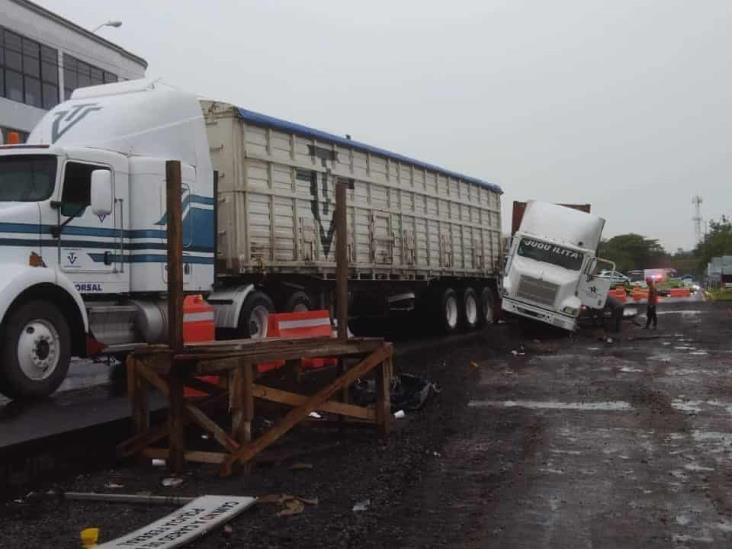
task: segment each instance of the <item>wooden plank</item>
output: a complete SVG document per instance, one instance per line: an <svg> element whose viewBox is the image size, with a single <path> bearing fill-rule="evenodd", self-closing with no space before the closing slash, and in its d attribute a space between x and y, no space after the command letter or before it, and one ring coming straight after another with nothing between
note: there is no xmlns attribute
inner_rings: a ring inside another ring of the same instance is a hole
<svg viewBox="0 0 732 549"><path fill-rule="evenodd" d="M350 342L341 342L335 339L328 339L328 344L313 345L306 347L296 347L275 349L256 353L251 352L211 353L196 355L192 357L176 355L176 360L180 358L182 360L192 359L196 361L193 371L195 375L203 375L238 368L238 359L245 359L255 364L277 360L292 360L303 358L350 356L364 355L370 353L379 348L380 344L369 343L355 345Z"/></svg>
<svg viewBox="0 0 732 549"><path fill-rule="evenodd" d="M382 346L351 369L307 399L305 403L289 412L269 430L257 439L245 445L230 455L222 465L221 474L230 474L231 465L239 460L247 461L277 440L311 412L317 409L319 405L326 401L345 385L349 385L392 355L392 345L385 342Z"/></svg>
<svg viewBox="0 0 732 549"><path fill-rule="evenodd" d="M133 424L134 432L138 434L145 432L149 427L149 400L148 389L139 371L140 363L131 356L127 356L126 367L128 390L128 396L131 406L131 416Z"/></svg>
<svg viewBox="0 0 732 549"><path fill-rule="evenodd" d="M127 457L136 454L146 447L159 441L168 436L168 426L167 422L151 428L124 441L117 446L116 450L118 457ZM221 393L210 397L204 398L197 402L198 407L202 410L209 408L223 400L225 394ZM190 416L184 416L184 424L187 425L190 420ZM187 407L192 405L186 403Z"/></svg>
<svg viewBox="0 0 732 549"><path fill-rule="evenodd" d="M254 399L252 390L254 378L254 364L245 361L243 369L242 397L243 397L243 426L242 437L237 440L241 443L248 443L251 439L252 432L251 427L254 416Z"/></svg>
<svg viewBox="0 0 732 549"><path fill-rule="evenodd" d="M338 336L339 340L348 340L348 234L347 211L347 194L348 182L339 178L336 182L335 205L334 219L335 223L336 253L336 312Z"/></svg>
<svg viewBox="0 0 732 549"><path fill-rule="evenodd" d="M167 398L169 395L169 390L168 385L164 379L159 376L156 372L152 370L146 362L141 361L137 361L137 366L136 366L138 374L159 391Z"/></svg>
<svg viewBox="0 0 732 549"><path fill-rule="evenodd" d="M230 383L229 384L229 407L231 411L232 425L231 434L234 439L239 442L243 442L241 432L242 432L243 412L243 376L242 367L229 372Z"/></svg>
<svg viewBox="0 0 732 549"><path fill-rule="evenodd" d="M183 348L183 251L182 195L181 162L176 160L168 160L166 164L167 250L168 328L169 326L168 342L169 348L177 351Z"/></svg>
<svg viewBox="0 0 732 549"><path fill-rule="evenodd" d="M269 387L257 384L252 387L253 396L261 399L293 406L299 406L303 404L308 400L308 396ZM375 421L375 414L374 410L367 408L335 401L325 401L315 409L319 411L328 412L365 420Z"/></svg>
<svg viewBox="0 0 732 549"><path fill-rule="evenodd" d="M180 367L176 368L175 363L168 376L169 400L168 418L169 444L169 450L170 454L167 464L170 471L175 474L179 474L183 472L185 464L185 460L184 456L185 448L184 409L185 404L184 397L183 371Z"/></svg>
<svg viewBox="0 0 732 549"><path fill-rule="evenodd" d="M187 461L214 464L220 464L224 462L227 454L219 452L197 451L186 451L183 458ZM142 451L142 455L148 458L155 459L162 459L167 461L169 457L169 450L164 448L147 448Z"/></svg>
<svg viewBox="0 0 732 549"><path fill-rule="evenodd" d="M233 451L239 448L239 444L232 439L224 430L199 409L187 402L185 406L185 411L189 416L191 420L197 424L203 429L211 434L218 443L229 451Z"/></svg>
<svg viewBox="0 0 732 549"><path fill-rule="evenodd" d="M383 436L390 431L393 417L391 411L390 395L391 385L391 364L392 358L391 356L376 368L376 388L376 421L380 432Z"/></svg>

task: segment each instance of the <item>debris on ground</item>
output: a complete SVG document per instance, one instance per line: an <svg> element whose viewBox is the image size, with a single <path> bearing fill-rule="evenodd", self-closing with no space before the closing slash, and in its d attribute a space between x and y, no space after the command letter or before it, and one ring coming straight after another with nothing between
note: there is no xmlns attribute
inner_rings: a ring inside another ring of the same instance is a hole
<svg viewBox="0 0 732 549"><path fill-rule="evenodd" d="M472 360L469 364L470 367L475 369L479 368L479 364L477 362L473 361Z"/></svg>
<svg viewBox="0 0 732 549"><path fill-rule="evenodd" d="M84 528L80 533L80 539L83 549L97 547L98 540L100 531L99 528L92 528Z"/></svg>
<svg viewBox="0 0 732 549"><path fill-rule="evenodd" d="M151 462L152 466L159 467L163 467L166 465L166 461L162 459L155 458L151 460Z"/></svg>
<svg viewBox="0 0 732 549"><path fill-rule="evenodd" d="M401 419L405 417L406 415L404 411L405 410L399 410L393 414L394 418L399 419Z"/></svg>
<svg viewBox="0 0 732 549"><path fill-rule="evenodd" d="M391 386L391 409L393 413L401 411L417 411L423 408L430 396L440 392L435 384L420 376L405 373L394 376ZM359 380L351 386L350 393L351 398L354 403L361 406L367 406L376 403L375 381L371 380Z"/></svg>
<svg viewBox="0 0 732 549"><path fill-rule="evenodd" d="M282 508L276 515L281 517L294 515L302 513L305 509L305 505L317 506L319 502L318 498L308 498L286 494L272 494L263 496L257 498L257 503L262 504L277 504Z"/></svg>
<svg viewBox="0 0 732 549"><path fill-rule="evenodd" d="M365 499L354 504L353 508L352 509L353 512L362 512L367 511L369 507L371 502L370 499Z"/></svg>
<svg viewBox="0 0 732 549"><path fill-rule="evenodd" d="M130 494L111 493L111 494L91 492L62 492L48 491L47 495L58 497L71 501L93 501L109 503L117 503L138 504L185 505L196 499L192 497L172 496L164 496L152 495L148 493Z"/></svg>
<svg viewBox="0 0 732 549"><path fill-rule="evenodd" d="M112 482L108 482L110 483L106 483L104 487L107 489L119 489L124 488L124 485Z"/></svg>
<svg viewBox="0 0 732 549"><path fill-rule="evenodd" d="M162 486L167 487L176 487L180 485L184 482L184 479L179 477L165 477L167 478L163 478L161 482Z"/></svg>
<svg viewBox="0 0 732 549"><path fill-rule="evenodd" d="M291 470L311 470L313 469L313 465L311 463L297 462L289 466L290 471Z"/></svg>

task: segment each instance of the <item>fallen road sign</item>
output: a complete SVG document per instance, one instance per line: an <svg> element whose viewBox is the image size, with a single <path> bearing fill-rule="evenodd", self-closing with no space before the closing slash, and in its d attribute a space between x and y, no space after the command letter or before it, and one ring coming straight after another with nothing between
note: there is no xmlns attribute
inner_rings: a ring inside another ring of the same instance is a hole
<svg viewBox="0 0 732 549"><path fill-rule="evenodd" d="M171 549L182 546L205 534L216 527L226 522L254 504L257 500L252 497L206 495L197 498L178 510L144 527L124 536L96 546L100 549Z"/></svg>

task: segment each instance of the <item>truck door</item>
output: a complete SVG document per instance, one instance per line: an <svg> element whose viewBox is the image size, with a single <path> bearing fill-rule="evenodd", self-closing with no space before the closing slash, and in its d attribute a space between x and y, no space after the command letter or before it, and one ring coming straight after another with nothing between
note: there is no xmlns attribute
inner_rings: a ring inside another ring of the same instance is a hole
<svg viewBox="0 0 732 549"><path fill-rule="evenodd" d="M612 282L611 277L600 277L596 275L599 273L598 267L599 263L611 265L610 271L615 271L615 263L606 260L593 257L581 275L578 287L578 295L583 305L589 308L596 309L602 309L605 305Z"/></svg>
<svg viewBox="0 0 732 549"><path fill-rule="evenodd" d="M125 175L117 174L107 165L88 162L70 161L64 165L60 203L59 207L58 262L61 269L69 275L82 293L109 293L127 290L127 285L125 280L126 238L124 231L124 219L128 218L125 209L127 203L119 192L126 187L126 181L118 180ZM113 191L114 200L112 213L105 216L94 215L90 208L91 188L91 172L100 169L112 171Z"/></svg>
<svg viewBox="0 0 732 549"><path fill-rule="evenodd" d="M194 233L193 222L193 216L190 211L192 198L191 191L191 182L187 180L189 176L187 171L184 170L181 190L182 210L183 240L183 280L184 284L191 282L193 268L191 263L187 260L188 254L192 249ZM161 218L166 220L163 228L167 229L167 207L166 190L164 186L161 190L162 194L161 203ZM161 265L163 280L167 285L167 262L163 262ZM167 242L167 237L163 237L165 242Z"/></svg>

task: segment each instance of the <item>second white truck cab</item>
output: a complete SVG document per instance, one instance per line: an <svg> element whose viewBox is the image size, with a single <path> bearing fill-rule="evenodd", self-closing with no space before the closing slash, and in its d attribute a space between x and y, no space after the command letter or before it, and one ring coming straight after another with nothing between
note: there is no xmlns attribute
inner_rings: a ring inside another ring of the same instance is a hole
<svg viewBox="0 0 732 549"><path fill-rule="evenodd" d="M596 257L605 220L595 215L558 205L531 200L527 205L520 227L513 237L508 253L502 285L502 307L504 311L573 331L577 328L577 318L583 306L601 310L605 304L610 286L610 279L597 277L598 263L607 264L610 271L615 269L614 263Z"/></svg>

